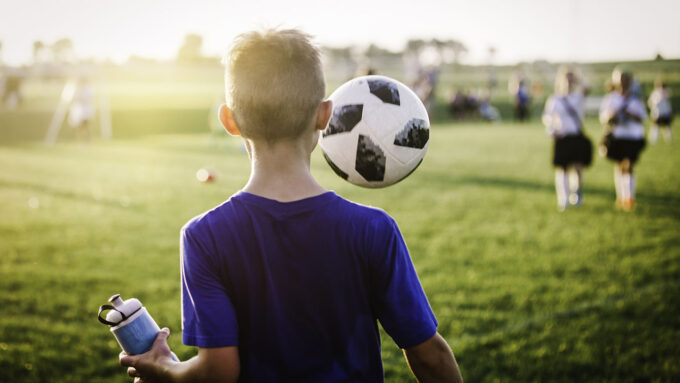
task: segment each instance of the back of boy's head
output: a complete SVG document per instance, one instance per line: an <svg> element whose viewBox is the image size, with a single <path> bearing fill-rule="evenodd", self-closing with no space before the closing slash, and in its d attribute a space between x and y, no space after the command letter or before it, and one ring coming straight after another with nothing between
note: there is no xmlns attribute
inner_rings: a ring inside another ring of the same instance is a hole
<svg viewBox="0 0 680 383"><path fill-rule="evenodd" d="M281 30L270 29L260 32L251 32L240 35L235 40L225 60L226 70L225 77L227 104L242 135L246 138L265 141L271 143L298 138L311 125L317 109L325 94L325 81L319 51L311 42L311 36L295 29Z"/></svg>

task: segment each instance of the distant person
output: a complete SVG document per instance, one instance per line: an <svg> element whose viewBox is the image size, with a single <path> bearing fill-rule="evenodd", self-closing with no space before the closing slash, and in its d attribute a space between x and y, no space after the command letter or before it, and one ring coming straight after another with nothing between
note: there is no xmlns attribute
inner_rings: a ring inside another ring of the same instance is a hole
<svg viewBox="0 0 680 383"><path fill-rule="evenodd" d="M383 382L378 321L403 351L414 375L420 382L462 382L456 361L446 341L437 333L437 322L431 310L396 222L382 210L353 203L318 185L310 171L310 156L333 111L331 101L324 101L325 81L319 54L307 35L295 30L270 30L243 34L236 39L227 60L227 104L220 108L219 117L226 130L245 139L251 162L251 176L245 187L219 206L189 221L181 230L182 332L184 344L200 347L197 356L185 362L174 362L166 342L170 330L162 329L149 353L132 356L121 354L120 363L131 368L127 372L143 381L213 382Z"/></svg>
<svg viewBox="0 0 680 383"><path fill-rule="evenodd" d="M82 78L78 82L69 110L68 117L69 125L77 130L78 138L83 142L87 142L90 140L89 125L94 116L94 91L88 79Z"/></svg>
<svg viewBox="0 0 680 383"><path fill-rule="evenodd" d="M498 84L498 77L496 71L493 67L490 67L487 71L487 90L489 95L492 95L494 91Z"/></svg>
<svg viewBox="0 0 680 383"><path fill-rule="evenodd" d="M612 83L615 88L614 92L607 94L602 102L599 115L600 121L607 129L603 142L604 152L607 157L615 162L614 179L616 194L616 206L626 211L633 210L635 202L635 178L633 170L641 152L645 146L644 129L643 123L646 117L646 108L642 102L631 94L633 77L631 72L618 68L613 71L612 78Z"/></svg>
<svg viewBox="0 0 680 383"><path fill-rule="evenodd" d="M377 75L378 73L378 71L374 68L370 66L358 70L356 76L368 76Z"/></svg>
<svg viewBox="0 0 680 383"><path fill-rule="evenodd" d="M531 101L529 89L527 82L523 78L518 82L514 97L515 120L522 122L528 120L530 116L530 101Z"/></svg>
<svg viewBox="0 0 680 383"><path fill-rule="evenodd" d="M437 69L433 68L428 70L421 70L415 81L412 85L412 89L424 104L430 118L434 110L435 102L435 94L438 77L438 73Z"/></svg>
<svg viewBox="0 0 680 383"><path fill-rule="evenodd" d="M22 103L23 99L21 92L22 81L22 77L19 73L15 73L8 71L3 77L3 83L1 96L2 100L2 105L11 110L15 109Z"/></svg>
<svg viewBox="0 0 680 383"><path fill-rule="evenodd" d="M464 106L465 116L469 118L478 118L479 107L480 101L475 93L470 90L466 90L464 97Z"/></svg>
<svg viewBox="0 0 680 383"><path fill-rule="evenodd" d="M498 109L491 104L488 96L480 98L479 106L479 115L483 120L492 122L496 122L500 120L500 113Z"/></svg>
<svg viewBox="0 0 680 383"><path fill-rule="evenodd" d="M452 95L449 102L449 112L451 116L455 119L462 119L465 113L465 108L466 104L465 95L461 89L457 89L451 93L454 95Z"/></svg>
<svg viewBox="0 0 680 383"><path fill-rule="evenodd" d="M663 130L664 138L667 142L672 142L672 132L671 128L673 117L672 109L670 101L670 91L668 88L667 84L659 79L655 83L655 87L648 100L648 105L650 109L650 115L652 122L649 134L649 139L652 144L656 143L658 139L659 130Z"/></svg>
<svg viewBox="0 0 680 383"><path fill-rule="evenodd" d="M569 206L580 206L583 200L582 189L584 167L589 166L592 160L592 143L585 134L583 125L584 107L584 93L578 85L578 79L576 74L571 68L561 68L556 77L554 94L547 99L542 119L548 134L554 139L552 164L555 168L555 184L558 210L563 211Z"/></svg>

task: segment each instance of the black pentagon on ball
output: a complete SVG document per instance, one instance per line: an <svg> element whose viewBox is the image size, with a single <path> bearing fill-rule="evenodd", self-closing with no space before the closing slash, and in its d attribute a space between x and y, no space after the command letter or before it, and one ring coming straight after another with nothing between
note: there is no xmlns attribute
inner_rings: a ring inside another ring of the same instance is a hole
<svg viewBox="0 0 680 383"><path fill-rule="evenodd" d="M383 181L385 172L386 158L382 149L371 140L370 137L363 135L359 135L356 156L355 170L367 181Z"/></svg>
<svg viewBox="0 0 680 383"><path fill-rule="evenodd" d="M348 174L341 170L329 157L326 153L322 153L325 159L333 171L340 177L346 180L348 179Z"/></svg>
<svg viewBox="0 0 680 383"><path fill-rule="evenodd" d="M429 128L426 121L418 118L413 118L405 125L404 129L395 136L394 145L406 147L422 149L427 143L429 139Z"/></svg>
<svg viewBox="0 0 680 383"><path fill-rule="evenodd" d="M371 93L380 99L384 102L396 105L400 105L400 97L398 88L396 84L392 82L381 79L371 79L367 80L369 87Z"/></svg>
<svg viewBox="0 0 680 383"><path fill-rule="evenodd" d="M323 132L323 137L335 134L351 131L362 119L363 108L363 104L351 104L347 105L344 105L333 108L333 112L328 127Z"/></svg>

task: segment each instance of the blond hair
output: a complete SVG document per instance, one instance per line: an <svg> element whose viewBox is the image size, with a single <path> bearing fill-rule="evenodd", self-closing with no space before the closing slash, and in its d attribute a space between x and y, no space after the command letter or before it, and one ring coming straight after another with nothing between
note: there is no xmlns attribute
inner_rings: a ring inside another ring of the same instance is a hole
<svg viewBox="0 0 680 383"><path fill-rule="evenodd" d="M242 135L247 138L266 141L270 143L298 138L311 124L317 109L325 94L325 83L319 50L311 42L311 36L295 29L280 30L270 29L259 32L248 32L237 37L224 61L226 67L225 78L227 104Z"/></svg>
<svg viewBox="0 0 680 383"><path fill-rule="evenodd" d="M576 81L578 81L578 76L575 69L569 66L561 66L558 70L556 75L554 91L556 95L564 97L575 90L574 86Z"/></svg>

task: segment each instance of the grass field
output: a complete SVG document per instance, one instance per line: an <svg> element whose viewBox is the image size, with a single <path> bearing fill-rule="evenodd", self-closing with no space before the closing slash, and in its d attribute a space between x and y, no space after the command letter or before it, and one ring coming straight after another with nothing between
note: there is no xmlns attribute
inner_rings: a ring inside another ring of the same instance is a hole
<svg viewBox="0 0 680 383"><path fill-rule="evenodd" d="M638 207L631 214L615 210L612 165L599 157L585 175L585 206L557 213L553 185L553 171L549 164L550 143L538 121L527 124L434 123L430 149L420 169L400 184L381 190L360 189L337 178L316 150L311 169L321 184L349 199L383 208L398 221L439 323L439 330L452 346L467 382L672 382L680 380L680 143L660 143L645 150L638 168ZM180 227L189 219L223 201L240 188L248 178L248 161L237 139L207 134L208 108L221 88L220 69L180 76L169 71L109 74L115 141L77 144L74 130L64 127L54 148L40 145L63 83L27 83L25 105L14 111L0 110L0 382L124 382L130 380L117 362L118 346L106 327L96 321L97 308L115 293L141 299L159 324L171 328L170 345L182 360L195 354L196 349L181 345L178 238ZM383 335L383 355L387 383L413 381L399 350ZM194 172L207 165L219 173L215 184L197 183ZM601 130L595 121L587 121L589 132L595 142Z"/></svg>
<svg viewBox="0 0 680 383"><path fill-rule="evenodd" d="M586 174L585 206L559 214L555 208L548 140L537 123L528 125L434 125L429 153L420 169L401 184L382 190L359 189L336 177L315 151L312 171L324 186L358 202L381 207L398 220L440 325L439 329L454 349L467 382L591 381L670 382L680 379L680 181L680 146L676 143L648 147L638 168L638 208L630 214L614 210L611 165L600 158ZM172 329L171 346L183 360L196 352L180 343L178 230L189 218L223 201L246 182L248 162L237 141L225 138L216 142L205 134L155 136L88 145L64 142L50 149L38 144L17 144L0 148L0 382L123 382L129 379L117 364L118 347L108 330L95 319L97 309L113 292L141 299L159 323ZM387 382L412 381L401 354L388 338L382 337ZM193 174L202 166L213 166L220 176L215 184L199 184ZM600 132L591 124L593 137Z"/></svg>

